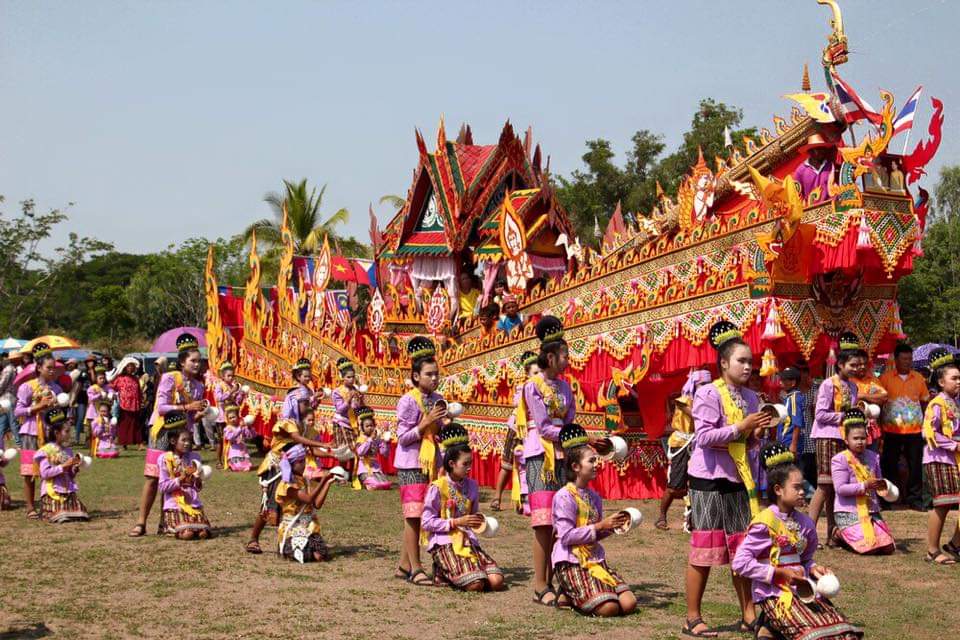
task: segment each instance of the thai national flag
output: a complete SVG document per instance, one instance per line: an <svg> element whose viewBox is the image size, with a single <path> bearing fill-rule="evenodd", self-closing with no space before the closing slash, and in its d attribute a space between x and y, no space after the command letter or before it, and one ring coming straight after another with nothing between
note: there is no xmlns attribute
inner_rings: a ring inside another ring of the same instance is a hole
<svg viewBox="0 0 960 640"><path fill-rule="evenodd" d="M834 82L834 90L841 104L845 119L847 123L853 123L865 118L874 124L880 124L882 121L882 115L878 112L855 92L852 87L840 78L835 71L831 70L830 74Z"/></svg>
<svg viewBox="0 0 960 640"><path fill-rule="evenodd" d="M893 122L893 135L909 130L912 126L920 95L922 91L922 86L919 86L907 101L902 109Z"/></svg>

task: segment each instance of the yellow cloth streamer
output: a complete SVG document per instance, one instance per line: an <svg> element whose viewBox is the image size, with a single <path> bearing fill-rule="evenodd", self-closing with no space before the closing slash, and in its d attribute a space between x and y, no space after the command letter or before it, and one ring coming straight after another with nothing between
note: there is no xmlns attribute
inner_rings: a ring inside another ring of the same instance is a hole
<svg viewBox="0 0 960 640"><path fill-rule="evenodd" d="M182 490L176 489L173 493L176 502L181 511L192 517L198 516L201 512L187 502ZM177 476L182 468L182 461L172 452L168 452L164 455L169 475L173 477Z"/></svg>
<svg viewBox="0 0 960 640"><path fill-rule="evenodd" d="M423 432L419 453L419 462L421 466L421 470L431 481L437 478L437 466L436 462L437 450L435 439L436 423ZM428 413L423 402L423 395L419 388L414 388L409 392L410 396L414 399L421 413L421 418Z"/></svg>
<svg viewBox="0 0 960 640"><path fill-rule="evenodd" d="M758 513L752 520L750 526L757 524L762 524L767 527L772 546L770 550L769 559L771 566L779 567L781 550L777 542L778 537L784 537L796 548L799 541L799 533L790 529L785 524L771 509L767 508ZM785 619L791 608L794 595L790 585L782 583L779 587L781 592L775 605L775 609L781 619Z"/></svg>
<svg viewBox="0 0 960 640"><path fill-rule="evenodd" d="M612 587L617 586L617 581L602 564L590 559L591 545L577 545L572 548L573 554L577 556L581 568L586 569L592 577ZM580 496L577 487L572 483L568 483L565 488L575 499L577 506L577 515L576 524L578 528L591 524L592 509L590 504ZM595 516L594 521L599 520Z"/></svg>
<svg viewBox="0 0 960 640"><path fill-rule="evenodd" d="M760 511L759 494L749 464L747 453L747 433L741 433L737 440L727 443L728 451L736 466L741 479L747 492L752 516L756 516ZM726 423L730 426L734 426L744 419L744 412L734 401L731 393L723 378L714 380L713 384L719 393Z"/></svg>
<svg viewBox="0 0 960 640"><path fill-rule="evenodd" d="M872 547L876 541L876 537L869 510L867 494L856 496L857 512L859 521L863 530L863 535L865 543ZM871 478L871 471L848 449L843 452L858 482L864 483Z"/></svg>

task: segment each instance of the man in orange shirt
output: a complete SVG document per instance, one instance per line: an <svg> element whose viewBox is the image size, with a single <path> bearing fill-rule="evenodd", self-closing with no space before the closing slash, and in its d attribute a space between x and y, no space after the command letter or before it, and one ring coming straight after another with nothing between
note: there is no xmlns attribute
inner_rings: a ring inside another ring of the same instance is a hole
<svg viewBox="0 0 960 640"><path fill-rule="evenodd" d="M888 396L881 415L881 426L883 430L883 450L881 456L881 466L884 477L895 481L898 477L899 458L901 454L905 457L909 470L908 482L904 492L903 502L912 509L922 511L922 457L924 444L921 434L925 406L930 397L924 377L912 369L913 351L909 345L901 343L894 350L894 368L886 370L879 379L881 385L886 389Z"/></svg>

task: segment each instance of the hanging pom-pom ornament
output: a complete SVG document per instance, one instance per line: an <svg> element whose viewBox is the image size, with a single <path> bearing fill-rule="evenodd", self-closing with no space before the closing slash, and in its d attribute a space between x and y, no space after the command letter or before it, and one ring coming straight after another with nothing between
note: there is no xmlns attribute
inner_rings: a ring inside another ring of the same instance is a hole
<svg viewBox="0 0 960 640"><path fill-rule="evenodd" d="M915 257L921 257L924 255L922 243L924 234L922 230L919 230L916 235L916 237L913 245L912 252Z"/></svg>
<svg viewBox="0 0 960 640"><path fill-rule="evenodd" d="M857 249L867 249L872 247L869 234L869 228L867 225L867 221L866 214L862 212L860 215L860 220L857 243Z"/></svg>
<svg viewBox="0 0 960 640"><path fill-rule="evenodd" d="M834 348L831 346L826 362L827 375L833 375L837 362L837 356Z"/></svg>
<svg viewBox="0 0 960 640"><path fill-rule="evenodd" d="M765 340L775 340L784 337L784 334L780 320L776 303L771 299L762 338Z"/></svg>
<svg viewBox="0 0 960 640"><path fill-rule="evenodd" d="M760 373L760 377L770 377L778 373L776 357L771 349L767 348L762 357Z"/></svg>
<svg viewBox="0 0 960 640"><path fill-rule="evenodd" d="M894 334L899 339L904 339L906 336L903 330L902 321L900 314L899 305L894 304L894 314L889 329L889 333Z"/></svg>

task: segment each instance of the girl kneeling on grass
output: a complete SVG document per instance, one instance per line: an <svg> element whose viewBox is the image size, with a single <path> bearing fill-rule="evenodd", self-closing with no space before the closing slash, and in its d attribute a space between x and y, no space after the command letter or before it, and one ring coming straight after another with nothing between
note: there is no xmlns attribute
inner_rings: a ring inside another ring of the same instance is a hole
<svg viewBox="0 0 960 640"><path fill-rule="evenodd" d="M427 534L427 549L433 557L435 583L467 591L501 590L505 588L502 572L495 562L480 546L473 529L481 526L484 522L483 516L478 514L479 492L477 481L467 477L472 467L472 452L469 446L469 435L463 427L452 422L440 431L438 439L444 449L443 462L444 475L431 483L426 493L420 529Z"/></svg>
<svg viewBox="0 0 960 640"><path fill-rule="evenodd" d="M772 504L752 519L745 538L738 547L731 566L738 575L751 580L752 596L759 610L756 638L848 640L862 637L862 633L848 622L843 614L824 597L818 595L812 602L805 602L798 597L796 585L805 583L808 577L819 579L833 571L814 563L813 557L819 543L813 519L795 510L804 503L804 478L795 462L794 455L778 441L765 447L761 453L761 463L767 474L767 494Z"/></svg>
<svg viewBox="0 0 960 640"><path fill-rule="evenodd" d="M61 523L73 521L86 521L90 519L85 507L78 497L78 487L75 479L81 465L81 459L66 444L71 435L66 413L62 408L58 407L47 411L45 415L47 444L43 445L34 455L34 463L38 466L41 479L40 516L43 520L52 523Z"/></svg>
<svg viewBox="0 0 960 640"><path fill-rule="evenodd" d="M212 537L211 525L205 516L199 493L202 488L201 461L200 455L192 451L193 443L190 431L186 429L186 416L180 412L172 415L168 413L164 418L165 428L181 425L175 435L171 434L167 452L158 460L159 472L159 482L158 487L163 497L162 514L158 534L172 535L181 540L204 539Z"/></svg>
<svg viewBox="0 0 960 640"><path fill-rule="evenodd" d="M381 437L377 430L374 411L368 407L362 407L355 413L360 426L361 432L357 439L356 455L358 459L357 480L361 486L370 491L391 489L392 483L382 472L377 456L382 455L386 456L389 452L389 443Z"/></svg>
<svg viewBox="0 0 960 640"><path fill-rule="evenodd" d="M556 534L551 557L552 568L561 590L557 606L571 605L581 614L608 617L631 614L635 609L638 602L629 587L618 574L607 566L604 549L598 542L628 521L629 517L621 512L603 518L602 498L587 486L597 475L598 454L588 443L588 437L583 428L575 424L567 424L560 431L559 440L563 448L568 484L554 495L552 503L552 518Z"/></svg>
<svg viewBox="0 0 960 640"><path fill-rule="evenodd" d="M960 503L960 447L957 440L960 436L960 410L957 403L960 396L960 368L954 356L944 349L938 349L931 353L930 362L932 368L931 387L941 391L927 406L922 432L925 443L923 458L924 474L930 486L933 507L928 516L927 548L926 561L942 565L952 565L960 561L960 525L956 526L951 540L941 548L940 539L949 511Z"/></svg>
<svg viewBox="0 0 960 640"><path fill-rule="evenodd" d="M286 558L294 559L301 563L316 561L324 561L329 559L329 549L320 534L320 524L317 513L324 503L331 485L337 479L331 474L326 474L318 481L310 483L304 478L307 450L303 445L296 444L282 453L279 465L281 477L276 489L275 499L281 510L281 519L278 526L278 554Z"/></svg>

